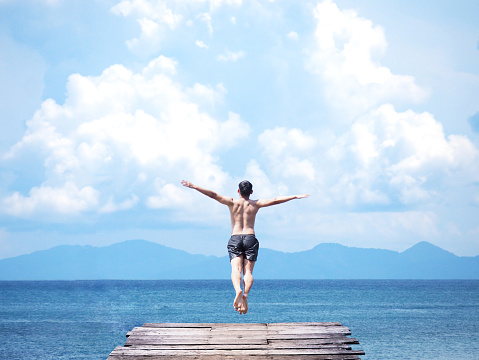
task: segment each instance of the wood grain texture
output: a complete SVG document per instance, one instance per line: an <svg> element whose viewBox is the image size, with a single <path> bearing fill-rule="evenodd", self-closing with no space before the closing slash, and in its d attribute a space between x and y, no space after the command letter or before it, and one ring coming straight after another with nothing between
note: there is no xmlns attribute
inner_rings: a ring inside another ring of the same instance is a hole
<svg viewBox="0 0 479 360"><path fill-rule="evenodd" d="M109 360L195 359L203 360L226 359L244 360L249 359L259 360L266 359L271 360L304 359L358 360L360 355L364 355L364 351L352 349L350 345L359 343L357 339L348 337L351 333L349 329L336 322L312 322L310 323L229 324L215 323L165 323L161 324L147 323L140 327L136 327L127 333L127 340L124 346L118 346L110 353Z"/></svg>

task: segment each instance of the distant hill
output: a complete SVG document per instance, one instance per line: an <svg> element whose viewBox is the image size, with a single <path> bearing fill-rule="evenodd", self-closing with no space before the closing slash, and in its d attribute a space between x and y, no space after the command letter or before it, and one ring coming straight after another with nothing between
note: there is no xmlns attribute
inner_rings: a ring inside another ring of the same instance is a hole
<svg viewBox="0 0 479 360"><path fill-rule="evenodd" d="M26 255L0 260L0 280L47 280L122 279L126 280L139 279L230 279L230 267L227 255L223 257L195 255L155 243L142 240L131 240L104 247L64 245ZM288 253L267 249L260 249L259 261L255 268L255 279L479 279L479 257L459 257L427 242L421 242L401 253L388 250L347 247L339 244L327 243L320 244L310 250L293 253Z"/></svg>

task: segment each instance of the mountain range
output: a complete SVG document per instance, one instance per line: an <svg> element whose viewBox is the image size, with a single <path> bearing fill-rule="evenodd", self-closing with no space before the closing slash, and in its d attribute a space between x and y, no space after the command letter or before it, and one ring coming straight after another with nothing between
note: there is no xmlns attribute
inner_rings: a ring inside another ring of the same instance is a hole
<svg viewBox="0 0 479 360"><path fill-rule="evenodd" d="M104 247L64 245L25 255L0 260L0 280L87 280L110 279L133 280L175 279L230 279L230 266L227 256L221 257L192 254L144 240L130 240ZM459 257L428 242L421 242L402 252L374 249L349 247L332 243L322 243L307 251L288 253L267 249L260 249L258 261L255 267L255 279L479 279L479 256L471 257Z"/></svg>

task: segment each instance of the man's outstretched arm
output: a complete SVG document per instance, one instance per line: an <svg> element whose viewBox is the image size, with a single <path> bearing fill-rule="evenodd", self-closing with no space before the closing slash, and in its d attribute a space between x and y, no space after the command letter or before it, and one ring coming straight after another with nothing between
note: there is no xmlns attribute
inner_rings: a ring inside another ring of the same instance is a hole
<svg viewBox="0 0 479 360"><path fill-rule="evenodd" d="M233 204L233 199L234 198L221 195L211 190L203 188L193 184L192 183L188 181L182 180L181 183L184 186L189 188L194 189L203 194L225 205L229 205Z"/></svg>
<svg viewBox="0 0 479 360"><path fill-rule="evenodd" d="M256 204L259 207L267 207L269 206L281 204L289 201L295 199L299 199L306 198L310 196L309 194L300 194L302 195L281 196L276 197L272 199L259 199Z"/></svg>

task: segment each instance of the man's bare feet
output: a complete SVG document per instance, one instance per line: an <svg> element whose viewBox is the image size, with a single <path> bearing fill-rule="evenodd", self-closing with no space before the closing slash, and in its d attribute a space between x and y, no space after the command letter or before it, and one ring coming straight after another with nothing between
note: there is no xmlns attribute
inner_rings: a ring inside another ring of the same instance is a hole
<svg viewBox="0 0 479 360"><path fill-rule="evenodd" d="M233 305L236 312L237 311L242 311L240 310L243 306L243 294L241 290L236 294Z"/></svg>
<svg viewBox="0 0 479 360"><path fill-rule="evenodd" d="M247 297L243 296L242 297L242 307L240 311L240 314L246 314L248 310L248 308Z"/></svg>

